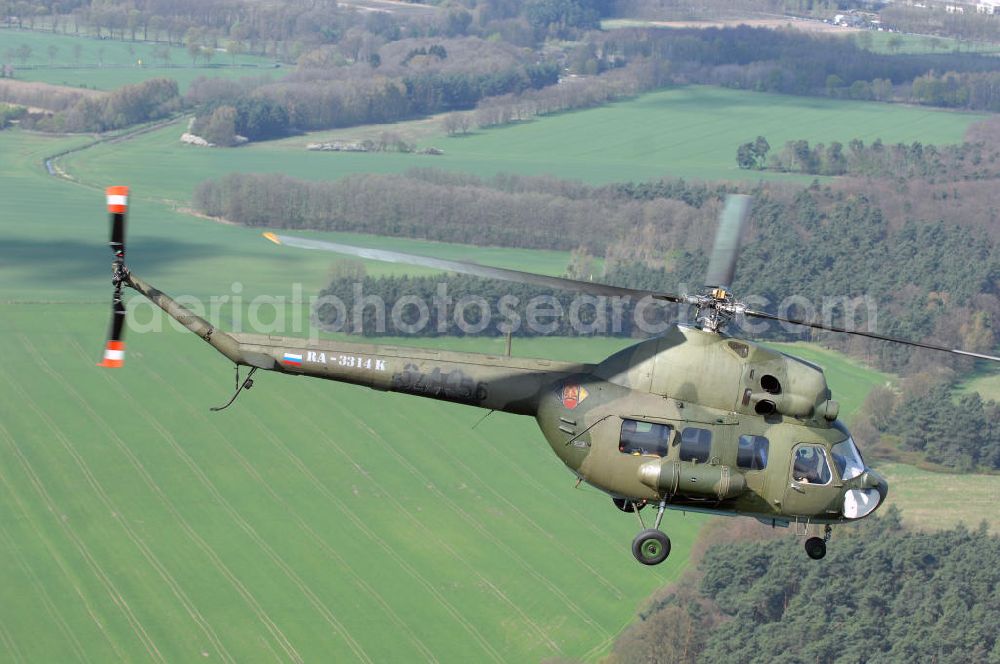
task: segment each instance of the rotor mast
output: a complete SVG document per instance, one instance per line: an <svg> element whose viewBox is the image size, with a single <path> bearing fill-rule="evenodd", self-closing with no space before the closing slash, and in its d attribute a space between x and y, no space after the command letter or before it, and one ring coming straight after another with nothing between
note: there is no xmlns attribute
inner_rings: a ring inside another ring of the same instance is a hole
<svg viewBox="0 0 1000 664"><path fill-rule="evenodd" d="M752 197L745 195L728 195L717 231L705 279L706 294L694 297L697 310L697 323L702 330L719 333L731 322L733 318L746 310L745 306L735 300L730 290L752 203Z"/></svg>

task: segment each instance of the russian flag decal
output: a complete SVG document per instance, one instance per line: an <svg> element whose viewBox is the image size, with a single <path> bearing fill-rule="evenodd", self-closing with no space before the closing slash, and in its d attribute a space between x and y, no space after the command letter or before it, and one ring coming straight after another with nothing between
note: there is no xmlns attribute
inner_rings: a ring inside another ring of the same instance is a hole
<svg viewBox="0 0 1000 664"><path fill-rule="evenodd" d="M301 366L302 360L302 355L293 353L285 352L283 358L283 363L296 366Z"/></svg>

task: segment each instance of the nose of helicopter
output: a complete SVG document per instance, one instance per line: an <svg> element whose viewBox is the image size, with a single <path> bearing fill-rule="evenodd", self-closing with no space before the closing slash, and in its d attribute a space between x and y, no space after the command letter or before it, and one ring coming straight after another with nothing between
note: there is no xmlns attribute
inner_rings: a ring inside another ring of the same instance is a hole
<svg viewBox="0 0 1000 664"><path fill-rule="evenodd" d="M878 507L884 503L888 493L888 482L882 475L867 466L859 487L845 491L843 511L844 516L849 519L859 519L868 516Z"/></svg>

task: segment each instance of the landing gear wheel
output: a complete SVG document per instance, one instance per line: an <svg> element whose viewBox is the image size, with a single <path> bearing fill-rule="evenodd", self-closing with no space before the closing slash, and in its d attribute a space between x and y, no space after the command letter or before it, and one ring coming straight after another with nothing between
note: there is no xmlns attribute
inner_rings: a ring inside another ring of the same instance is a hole
<svg viewBox="0 0 1000 664"><path fill-rule="evenodd" d="M637 503L627 499L617 498L612 498L612 501L618 509L625 513L633 513L644 508L646 506L646 502L644 501Z"/></svg>
<svg viewBox="0 0 1000 664"><path fill-rule="evenodd" d="M821 537L811 537L805 541L804 546L807 554L811 559L818 560L824 558L826 554L826 542Z"/></svg>
<svg viewBox="0 0 1000 664"><path fill-rule="evenodd" d="M639 533L633 541L632 546L633 555L640 563L651 566L660 564L669 556L671 549L670 539L663 532L653 529L648 529Z"/></svg>

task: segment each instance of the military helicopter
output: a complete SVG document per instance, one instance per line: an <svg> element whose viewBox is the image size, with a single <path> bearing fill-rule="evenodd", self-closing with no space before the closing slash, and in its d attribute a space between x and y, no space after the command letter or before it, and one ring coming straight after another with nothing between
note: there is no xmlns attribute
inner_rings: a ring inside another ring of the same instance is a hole
<svg viewBox="0 0 1000 664"><path fill-rule="evenodd" d="M795 526L797 534L806 535L810 526L824 526L824 536L807 537L804 550L811 559L824 558L832 526L867 517L885 502L889 484L865 463L847 428L838 419L839 408L818 365L724 333L725 326L738 316L768 319L997 361L998 357L778 316L749 308L729 291L751 200L748 196L729 196L723 209L702 293L680 296L269 233L264 236L283 247L318 250L606 296L648 297L697 308L697 326L674 326L666 334L640 342L594 365L384 345L302 339L224 332L132 273L125 265L125 228L129 188L109 187L106 193L110 216L114 290L110 334L100 367L123 366L125 309L121 291L126 285L144 296L236 364L236 390L226 407L253 384L252 376L260 369L289 375L315 377L534 417L552 450L578 479L607 493L620 511L636 514L641 530L631 544L637 562L656 566L668 557L672 543L660 528L666 509L753 517L772 526ZM650 528L640 513L647 505L656 508ZM250 368L241 382L240 367Z"/></svg>

